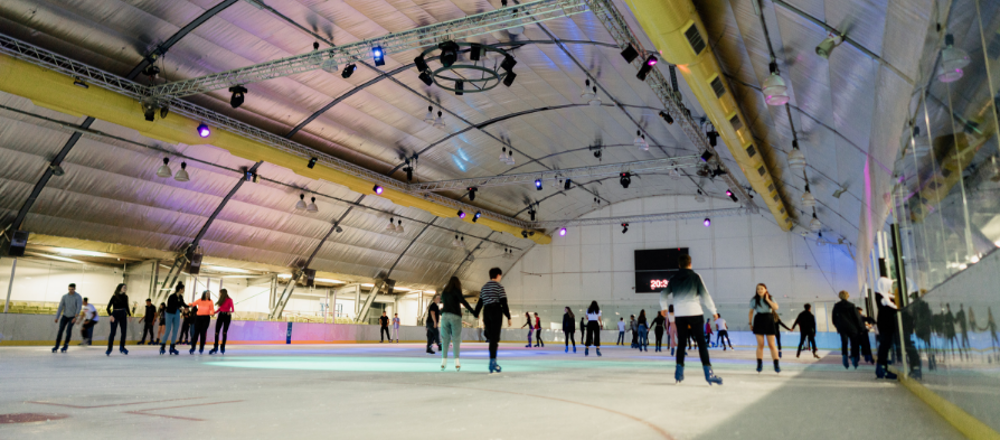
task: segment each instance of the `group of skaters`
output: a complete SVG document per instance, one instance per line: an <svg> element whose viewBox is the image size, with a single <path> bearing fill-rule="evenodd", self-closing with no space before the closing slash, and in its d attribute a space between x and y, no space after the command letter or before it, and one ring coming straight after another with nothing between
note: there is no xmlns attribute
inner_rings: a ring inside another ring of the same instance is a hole
<svg viewBox="0 0 1000 440"><path fill-rule="evenodd" d="M189 354L203 353L212 316L217 316L215 330L215 345L209 352L210 356L218 353L225 354L228 331L235 308L233 302L226 289L220 289L218 300L213 303L210 291L204 291L199 299L187 304L184 299L185 287L183 282L177 282L174 292L157 309L148 298L143 318L144 328L139 345L160 345L160 355L166 354L169 343L169 355L180 355L175 346L189 339L190 347ZM66 352L72 336L72 327L81 320L82 345L91 345L93 328L99 321L96 308L76 291L76 284L69 284L67 293L62 297L56 316L56 321L59 325L56 342L51 352ZM116 335L120 329L119 352L124 355L130 353L126 347L127 328L132 316L125 282L116 287L107 307L110 330L106 355L111 356ZM155 340L153 329L158 320L160 329ZM182 340L177 339L180 332ZM183 314L184 324L180 321Z"/></svg>
<svg viewBox="0 0 1000 440"><path fill-rule="evenodd" d="M673 305L668 305L668 309L657 311L655 318L647 322L645 309L639 311L638 320L635 315L630 315L628 324L622 316L617 324L618 330L618 338L615 345L625 345L626 333L631 333L631 348L647 352L650 344L649 336L650 330L654 335L654 352L662 352L663 336L667 336L667 346L673 356L678 345L677 334L677 327ZM716 342L712 342L712 322L705 322L704 333L709 347L719 347L733 349L728 333L728 326L725 319L720 316L715 321L717 336ZM689 332L686 344L687 349L697 348L697 342L693 335Z"/></svg>

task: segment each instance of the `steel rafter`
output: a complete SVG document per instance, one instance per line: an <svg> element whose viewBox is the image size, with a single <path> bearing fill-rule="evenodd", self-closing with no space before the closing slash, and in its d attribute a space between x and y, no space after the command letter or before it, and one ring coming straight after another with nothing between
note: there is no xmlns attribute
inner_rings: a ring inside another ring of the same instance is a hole
<svg viewBox="0 0 1000 440"><path fill-rule="evenodd" d="M514 185L537 180L546 181L557 181L563 179L571 179L585 177L604 177L617 175L624 172L639 174L643 172L670 169L697 167L704 163L699 156L694 155L611 164L607 164L568 169L559 169L484 177L414 183L409 186L416 191L438 191L470 188L471 187L481 188Z"/></svg>
<svg viewBox="0 0 1000 440"><path fill-rule="evenodd" d="M642 223L701 219L707 217L723 217L749 215L754 212L744 207L736 207L732 208L713 209L668 213L596 218L555 220L535 222L533 224L536 228L555 227L570 227L619 224L626 223Z"/></svg>
<svg viewBox="0 0 1000 440"><path fill-rule="evenodd" d="M532 2L485 12L401 32L393 33L348 44L201 77L172 82L152 87L149 92L155 100L199 94L243 84L253 83L315 70L323 67L340 65L371 57L372 48L378 46L386 53L395 53L433 46L443 42L466 39L508 29L574 15L588 11L585 0L539 0Z"/></svg>

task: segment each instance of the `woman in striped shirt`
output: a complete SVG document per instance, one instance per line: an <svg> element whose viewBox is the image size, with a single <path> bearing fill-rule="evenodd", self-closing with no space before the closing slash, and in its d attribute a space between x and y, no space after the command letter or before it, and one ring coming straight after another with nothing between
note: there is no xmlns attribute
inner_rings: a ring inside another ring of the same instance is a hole
<svg viewBox="0 0 1000 440"><path fill-rule="evenodd" d="M490 280L481 288L480 299L473 313L477 317L482 310L486 336L489 342L490 361L489 368L491 374L501 372L501 368L497 362L497 350L500 337L500 329L502 325L502 315L507 318L508 328L512 324L505 291L500 282L502 278L502 270L498 268L491 268L489 272Z"/></svg>

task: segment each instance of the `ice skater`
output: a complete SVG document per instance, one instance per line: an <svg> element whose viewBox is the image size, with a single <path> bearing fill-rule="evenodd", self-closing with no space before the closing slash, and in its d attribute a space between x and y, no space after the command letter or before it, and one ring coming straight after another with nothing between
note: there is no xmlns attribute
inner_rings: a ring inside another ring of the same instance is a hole
<svg viewBox="0 0 1000 440"><path fill-rule="evenodd" d="M452 344L456 371L460 371L460 347L462 339L462 306L476 317L475 310L469 305L462 292L462 286L460 280L453 276L443 290L441 295L442 301L441 326L442 347L441 352L442 357L441 372L446 369L447 364L449 344Z"/></svg>
<svg viewBox="0 0 1000 440"><path fill-rule="evenodd" d="M630 315L629 328L630 333L631 331L631 348L635 349L638 345L638 334L637 332L638 328L638 324L636 320L635 315Z"/></svg>
<svg viewBox="0 0 1000 440"><path fill-rule="evenodd" d="M160 342L165 332L165 312L166 304L161 302L157 310L158 330L156 341L155 345L160 345Z"/></svg>
<svg viewBox="0 0 1000 440"><path fill-rule="evenodd" d="M214 313L217 315L214 337L214 345L212 350L208 354L213 355L221 350L221 354L225 354L226 345L228 330L232 319L232 315L235 311L233 300L229 297L227 289L219 289L219 297L216 303L217 307ZM219 342L220 328L222 332L222 337L221 348Z"/></svg>
<svg viewBox="0 0 1000 440"><path fill-rule="evenodd" d="M532 348L533 332L534 328L531 317L530 312L525 312L526 322L521 328L523 329L527 326L528 330L527 337L527 343L526 348Z"/></svg>
<svg viewBox="0 0 1000 440"><path fill-rule="evenodd" d="M153 345L155 343L153 326L157 316L157 309L152 304L152 300L147 298L145 301L144 315L142 321L144 325L143 332L140 340L136 345ZM147 344L146 339L148 333L149 341Z"/></svg>
<svg viewBox="0 0 1000 440"><path fill-rule="evenodd" d="M490 359L489 368L491 374L500 373L501 369L497 361L497 351L503 317L507 318L508 328L512 324L505 291L500 282L502 278L502 269L494 267L489 270L490 280L480 289L480 299L473 313L478 316L482 311L486 337L488 339Z"/></svg>
<svg viewBox="0 0 1000 440"><path fill-rule="evenodd" d="M392 342L391 333L390 335L388 324L389 326L389 319L386 312L384 310L379 318L380 328L380 343L384 343L385 339L388 339L390 343Z"/></svg>
<svg viewBox="0 0 1000 440"><path fill-rule="evenodd" d="M597 356L602 356L600 350L600 332L603 327L601 311L597 301L592 301L587 310L587 334L585 342L585 356L589 356L589 349L591 345L595 345Z"/></svg>
<svg viewBox="0 0 1000 440"><path fill-rule="evenodd" d="M193 355L197 347L199 354L202 354L206 343L207 335L207 330L210 324L211 318L214 314L214 305L211 299L211 294L209 290L204 290L200 299L191 303L192 306L197 308L194 326L195 328L191 340L191 347L188 354Z"/></svg>
<svg viewBox="0 0 1000 440"><path fill-rule="evenodd" d="M664 324L666 320L663 315L664 315L662 310L657 312L657 316L653 320L651 324L655 337L655 352L661 352L662 350L661 346L664 329Z"/></svg>
<svg viewBox="0 0 1000 440"><path fill-rule="evenodd" d="M854 304L848 301L850 294L846 291L840 291L838 295L841 300L834 305L831 315L831 320L841 338L841 342L842 364L847 370L852 362L856 370L859 362L859 351L860 345L859 340L862 334L863 322L857 308Z"/></svg>
<svg viewBox="0 0 1000 440"><path fill-rule="evenodd" d="M798 315L791 328L793 329L798 327L800 332L800 341L797 348L796 358L799 358L804 343L808 352L811 345L814 358L818 359L817 349L815 340L816 324L815 318L811 311L811 304L804 304L804 310Z"/></svg>
<svg viewBox="0 0 1000 440"><path fill-rule="evenodd" d="M175 287L175 292L168 296L165 312L166 318L166 331L164 337L161 341L160 350L160 355L165 354L168 341L170 345L170 355L179 355L180 353L175 348L175 344L180 343L177 339L178 331L182 334L186 334L185 327L181 327L180 314L187 309L187 305L184 300L185 285L181 282L178 282Z"/></svg>
<svg viewBox="0 0 1000 440"><path fill-rule="evenodd" d="M752 332L756 336L757 344L756 354L757 364L756 370L759 374L762 370L763 349L765 338L770 350L775 372L780 374L779 357L775 342L776 329L774 313L778 308L778 304L773 299L764 283L759 283L756 288L756 293L749 303L749 314L748 318Z"/></svg>
<svg viewBox="0 0 1000 440"><path fill-rule="evenodd" d="M618 338L615 345L623 345L625 336L625 327L624 318L622 317L617 324L618 332Z"/></svg>
<svg viewBox="0 0 1000 440"><path fill-rule="evenodd" d="M62 343L61 353L66 353L72 335L72 329L77 320L77 315L79 315L83 306L83 298L75 291L76 287L75 283L68 284L68 292L62 296L59 304L54 322L59 323L59 327L55 344L51 351L55 353L60 350L60 343ZM65 333L65 341L62 340Z"/></svg>
<svg viewBox="0 0 1000 440"><path fill-rule="evenodd" d="M671 356L675 356L675 351L678 347L677 332L677 326L675 320L673 305L669 305L666 313L667 329L668 345L670 349Z"/></svg>
<svg viewBox="0 0 1000 440"><path fill-rule="evenodd" d="M781 320L780 315L776 310L773 314L775 325L775 338L776 344L778 351L778 357L781 358L782 356L781 329L781 327L791 332L791 329Z"/></svg>
<svg viewBox="0 0 1000 440"><path fill-rule="evenodd" d="M703 306L716 320L718 317L716 307L700 275L691 270L692 262L690 255L680 255L679 260L679 270L669 281L666 289L662 290L660 299L661 309L671 311L671 304L676 314L675 322L678 327L678 336L680 340L687 341L689 331L698 342L699 353L706 381L710 384L722 385L722 379L713 373L703 330L704 316ZM682 349L678 349L676 356L675 380L679 383L684 380L684 357L686 352Z"/></svg>
<svg viewBox="0 0 1000 440"><path fill-rule="evenodd" d="M392 320L394 338L397 344L399 343L400 318L398 317L398 313L394 313L394 316Z"/></svg>
<svg viewBox="0 0 1000 440"><path fill-rule="evenodd" d="M539 314L536 311L535 315L535 336L536 338L535 347L539 347L539 346L543 347L545 346L544 342L542 338L542 330L540 318Z"/></svg>
<svg viewBox="0 0 1000 440"><path fill-rule="evenodd" d="M580 319L581 342L581 344L585 343L586 337L586 315L584 312L584 314Z"/></svg>
<svg viewBox="0 0 1000 440"><path fill-rule="evenodd" d="M80 317L83 323L81 327L81 332L82 342L79 344L88 346L92 344L93 327L99 322L98 314L94 305L89 303L89 299L84 296L82 304L82 309Z"/></svg>
<svg viewBox="0 0 1000 440"><path fill-rule="evenodd" d="M565 312L563 318L563 329L566 345L564 352L569 353L570 344L572 341L572 348L574 353L576 353L575 332L575 317L570 307L565 307Z"/></svg>
<svg viewBox="0 0 1000 440"><path fill-rule="evenodd" d="M641 309L639 316L637 320L637 331L638 337L637 342L637 346L641 352L645 350L648 352L648 332L647 334L648 324L644 309Z"/></svg>
<svg viewBox="0 0 1000 440"><path fill-rule="evenodd" d="M431 304L429 305L425 324L427 332L427 339L426 354L435 354L432 347L436 342L439 352L442 348L440 338L440 309L439 305L440 299L440 294L435 294L432 298Z"/></svg>
<svg viewBox="0 0 1000 440"><path fill-rule="evenodd" d="M126 293L127 287L125 283L120 283L116 288L108 303L106 310L109 315L110 326L110 332L106 354L109 357L111 353L116 333L116 329L120 329L121 335L119 350L121 354L127 355L128 351L125 347L127 332L127 321L132 316L129 307L128 297Z"/></svg>
<svg viewBox="0 0 1000 440"><path fill-rule="evenodd" d="M897 307L895 300L893 281L885 276L881 276L876 285L877 327L880 340L876 360L876 378L896 379L897 375L887 370L889 354L898 334L897 319ZM952 324L950 336L954 337L954 328Z"/></svg>
<svg viewBox="0 0 1000 440"><path fill-rule="evenodd" d="M716 345L721 346L725 352L726 349L727 342L729 349L734 349L731 343L728 333L728 326L726 321L721 315L715 320L717 332L717 338Z"/></svg>

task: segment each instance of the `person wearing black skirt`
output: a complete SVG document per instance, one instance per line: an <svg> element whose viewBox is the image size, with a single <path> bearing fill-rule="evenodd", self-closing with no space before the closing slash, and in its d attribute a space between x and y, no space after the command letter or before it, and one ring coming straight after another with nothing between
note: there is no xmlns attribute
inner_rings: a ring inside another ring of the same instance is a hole
<svg viewBox="0 0 1000 440"><path fill-rule="evenodd" d="M756 293L749 303L749 318L751 329L757 340L757 348L756 352L757 364L756 372L762 372L763 347L766 340L770 350L775 372L780 373L779 356L775 341L776 328L774 314L778 309L778 305L768 291L765 284L759 283L756 288Z"/></svg>

